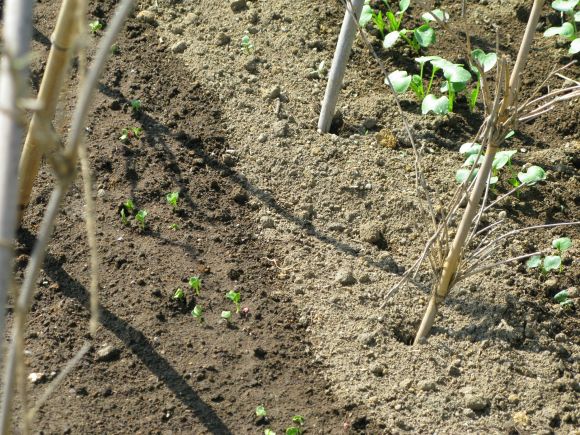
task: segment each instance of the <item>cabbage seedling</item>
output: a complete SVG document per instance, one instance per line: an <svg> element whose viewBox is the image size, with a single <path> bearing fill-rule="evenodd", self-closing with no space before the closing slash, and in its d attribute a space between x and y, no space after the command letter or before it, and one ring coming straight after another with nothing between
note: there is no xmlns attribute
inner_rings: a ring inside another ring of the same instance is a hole
<svg viewBox="0 0 580 435"><path fill-rule="evenodd" d="M240 292L237 292L232 290L227 293L226 294L226 298L233 302L236 308L236 313L240 313L240 306L241 296Z"/></svg>
<svg viewBox="0 0 580 435"><path fill-rule="evenodd" d="M89 28L91 32L91 33L95 34L99 31L103 29L103 24L98 20L96 20L89 23Z"/></svg>
<svg viewBox="0 0 580 435"><path fill-rule="evenodd" d="M264 435L277 435L275 434L277 433L272 430L268 428L266 430L265 428Z"/></svg>
<svg viewBox="0 0 580 435"><path fill-rule="evenodd" d="M200 293L202 285L202 281L200 277L198 276L192 276L194 277L190 277L188 283L190 287L195 293L199 297Z"/></svg>
<svg viewBox="0 0 580 435"><path fill-rule="evenodd" d="M496 53L491 52L486 54L482 49L476 49L471 52L472 60L480 67L472 66L471 69L477 76L476 87L471 92L469 98L469 107L472 112L475 108L480 90L481 82L481 77L480 70L485 73L491 70L496 65L497 61L497 57Z"/></svg>
<svg viewBox="0 0 580 435"><path fill-rule="evenodd" d="M180 300L184 300L185 298L185 292L180 288L178 288L175 292L173 296L173 299Z"/></svg>
<svg viewBox="0 0 580 435"><path fill-rule="evenodd" d="M166 199L167 203L173 207L175 209L177 208L179 200L179 192L172 192L166 195Z"/></svg>
<svg viewBox="0 0 580 435"><path fill-rule="evenodd" d="M258 407L257 405L255 412L257 417L262 418L266 417L267 415L267 413L265 408L263 405L259 405Z"/></svg>
<svg viewBox="0 0 580 435"><path fill-rule="evenodd" d="M241 51L246 54L251 54L254 50L254 46L250 39L251 38L247 35L242 36L241 45Z"/></svg>
<svg viewBox="0 0 580 435"><path fill-rule="evenodd" d="M139 210L135 216L135 218L138 223L138 224L142 231L143 230L146 228L146 217L148 214L149 213L145 210Z"/></svg>
<svg viewBox="0 0 580 435"><path fill-rule="evenodd" d="M202 306L199 305L195 305L195 306L191 313L194 318L198 319L199 322L202 323L204 322L203 311L203 310Z"/></svg>
<svg viewBox="0 0 580 435"><path fill-rule="evenodd" d="M554 295L553 299L560 304L561 307L566 308L571 308L574 304L573 300L571 299L570 298L570 294L568 290L563 290Z"/></svg>
<svg viewBox="0 0 580 435"><path fill-rule="evenodd" d="M562 26L556 27L551 27L546 30L543 35L545 37L559 36L571 41L569 51L568 49L569 54L575 54L580 52L580 37L576 23L576 22L580 22L580 10L575 11L576 6L580 4L579 0L555 0L551 5L553 9L561 13L563 21Z"/></svg>
<svg viewBox="0 0 580 435"><path fill-rule="evenodd" d="M559 255L551 255L547 256L542 260L540 255L533 256L526 262L526 266L530 269L541 267L542 273L546 274L553 270L559 270L561 273L563 269L562 261L562 257L565 251L569 249L572 245L571 239L564 237L562 238L554 239L552 242L552 247L557 250Z"/></svg>
<svg viewBox="0 0 580 435"><path fill-rule="evenodd" d="M133 214L135 207L133 202L131 199L127 199L122 205L120 210L120 214L121 220L124 225L128 225L129 223L128 219L127 214Z"/></svg>
<svg viewBox="0 0 580 435"><path fill-rule="evenodd" d="M221 314L221 318L223 318L228 323L230 323L232 318L232 312L230 311L222 311Z"/></svg>
<svg viewBox="0 0 580 435"><path fill-rule="evenodd" d="M123 142L127 142L132 138L139 138L142 132L142 128L138 127L129 127L131 128L126 128L122 130L122 135L118 138Z"/></svg>
<svg viewBox="0 0 580 435"><path fill-rule="evenodd" d="M134 99L130 101L131 107L134 112L138 112L141 111L142 105L141 101L138 99Z"/></svg>

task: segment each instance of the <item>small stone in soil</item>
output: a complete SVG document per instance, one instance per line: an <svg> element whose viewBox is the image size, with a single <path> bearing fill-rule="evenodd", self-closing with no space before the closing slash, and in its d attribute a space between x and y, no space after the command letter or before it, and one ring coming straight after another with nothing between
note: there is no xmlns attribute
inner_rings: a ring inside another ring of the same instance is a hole
<svg viewBox="0 0 580 435"><path fill-rule="evenodd" d="M140 12L136 15L137 20L150 24L156 24L156 20L155 15L152 11L146 10L144 10Z"/></svg>
<svg viewBox="0 0 580 435"><path fill-rule="evenodd" d="M187 48L187 43L184 41L179 41L177 42L171 46L171 51L174 53L179 54L184 52Z"/></svg>
<svg viewBox="0 0 580 435"><path fill-rule="evenodd" d="M470 409L474 411L483 411L489 404L488 400L481 396L476 394L467 394L465 397L465 406Z"/></svg>
<svg viewBox="0 0 580 435"><path fill-rule="evenodd" d="M335 280L339 283L343 285L348 286L352 285L356 283L356 280L351 270L347 269L342 269L337 272L337 273L335 277Z"/></svg>
<svg viewBox="0 0 580 435"><path fill-rule="evenodd" d="M384 243L384 240L381 225L373 222L362 224L359 230L360 236L363 241L374 245L380 245Z"/></svg>
<svg viewBox="0 0 580 435"><path fill-rule="evenodd" d="M234 0L230 2L230 4L231 10L235 13L241 12L247 9L247 4L246 0Z"/></svg>
<svg viewBox="0 0 580 435"><path fill-rule="evenodd" d="M28 375L28 379L31 383L36 384L40 383L44 381L46 377L44 373L31 373Z"/></svg>
<svg viewBox="0 0 580 435"><path fill-rule="evenodd" d="M275 223L274 219L270 216L265 215L260 217L260 224L262 228L266 229L273 228L275 227Z"/></svg>
<svg viewBox="0 0 580 435"><path fill-rule="evenodd" d="M110 361L116 360L120 357L121 351L117 348L111 345L106 345L96 352L97 357L97 361L109 362Z"/></svg>
<svg viewBox="0 0 580 435"><path fill-rule="evenodd" d="M279 121L273 124L273 133L275 137L283 138L288 136L289 130L288 123L285 121Z"/></svg>
<svg viewBox="0 0 580 435"><path fill-rule="evenodd" d="M384 368L379 364L377 364L373 366L371 371L375 376L382 377L384 374Z"/></svg>

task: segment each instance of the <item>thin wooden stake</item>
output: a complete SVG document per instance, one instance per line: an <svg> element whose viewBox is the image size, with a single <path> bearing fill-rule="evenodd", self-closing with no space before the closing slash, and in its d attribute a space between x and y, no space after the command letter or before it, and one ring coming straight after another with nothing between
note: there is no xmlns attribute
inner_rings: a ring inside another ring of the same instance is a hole
<svg viewBox="0 0 580 435"><path fill-rule="evenodd" d="M357 24L361 14L364 3L364 0L354 0L346 2L346 10L331 68L319 119L318 126L319 133L328 133L331 125L343 80L348 60L354 39L357 32ZM354 14L356 21L351 18L351 14Z"/></svg>

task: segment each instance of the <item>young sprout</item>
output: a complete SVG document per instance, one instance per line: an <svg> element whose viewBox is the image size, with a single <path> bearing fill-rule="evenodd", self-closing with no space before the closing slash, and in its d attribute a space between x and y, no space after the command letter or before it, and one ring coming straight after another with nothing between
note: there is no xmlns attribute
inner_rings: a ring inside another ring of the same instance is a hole
<svg viewBox="0 0 580 435"><path fill-rule="evenodd" d="M535 255L529 258L525 265L530 269L541 267L541 273L546 274L553 270L559 270L561 273L563 269L562 261L562 257L565 251L569 249L572 245L571 239L565 237L561 238L555 239L552 242L552 247L557 250L559 255L551 255L545 256L543 260L540 255Z"/></svg>
<svg viewBox="0 0 580 435"><path fill-rule="evenodd" d="M563 290L559 292L553 297L555 301L559 303L561 307L566 308L571 308L574 306L574 302L571 298L571 295L569 290Z"/></svg>
<svg viewBox="0 0 580 435"><path fill-rule="evenodd" d="M245 35L242 37L241 44L241 51L245 53L246 54L250 54L254 51L254 46L250 39L249 35Z"/></svg>
<svg viewBox="0 0 580 435"><path fill-rule="evenodd" d="M142 104L140 100L138 99L134 99L130 101L131 107L134 112L138 112L141 110L142 106Z"/></svg>
<svg viewBox="0 0 580 435"><path fill-rule="evenodd" d="M203 312L203 308L199 305L195 305L195 306L191 313L193 317L198 319L200 323L203 323L204 321Z"/></svg>
<svg viewBox="0 0 580 435"><path fill-rule="evenodd" d="M188 282L191 289L195 291L196 295L199 296L200 294L201 289L202 285L202 281L200 277L198 276L192 276L194 277L190 277Z"/></svg>
<svg viewBox="0 0 580 435"><path fill-rule="evenodd" d="M277 435L275 434L277 433L272 430L268 428L266 430L265 428L264 435Z"/></svg>
<svg viewBox="0 0 580 435"><path fill-rule="evenodd" d="M133 201L129 199L123 203L121 207L120 212L121 220L124 225L128 225L129 224L127 214L131 214L134 212L135 208Z"/></svg>
<svg viewBox="0 0 580 435"><path fill-rule="evenodd" d="M185 299L185 295L184 291L180 288L178 288L175 292L173 296L173 299L179 300L183 300Z"/></svg>
<svg viewBox="0 0 580 435"><path fill-rule="evenodd" d="M91 33L95 34L99 31L103 29L103 24L98 20L96 20L89 23L89 26Z"/></svg>
<svg viewBox="0 0 580 435"><path fill-rule="evenodd" d="M560 36L570 41L569 54L575 54L580 52L580 37L576 23L576 22L580 22L580 11L575 11L576 6L580 4L579 0L556 0L551 3L552 8L561 13L562 17L566 17L568 21L564 21L561 27L551 27L546 30L543 35L545 37Z"/></svg>
<svg viewBox="0 0 580 435"><path fill-rule="evenodd" d="M133 199L129 199L123 203L124 208L130 213L133 213L135 209L135 206L133 201L131 200Z"/></svg>
<svg viewBox="0 0 580 435"><path fill-rule="evenodd" d="M223 318L229 324L232 318L232 312L230 311L222 311L221 314L221 318Z"/></svg>
<svg viewBox="0 0 580 435"><path fill-rule="evenodd" d="M135 216L135 218L139 225L142 231L143 230L144 230L146 226L146 217L148 214L149 213L145 210L139 210Z"/></svg>
<svg viewBox="0 0 580 435"><path fill-rule="evenodd" d="M115 55L120 53L120 48L118 44L116 43L112 45L110 49L111 53L111 54Z"/></svg>
<svg viewBox="0 0 580 435"><path fill-rule="evenodd" d="M262 418L267 416L267 413L265 407L262 405L260 405L256 407L256 411L255 412L257 417Z"/></svg>
<svg viewBox="0 0 580 435"><path fill-rule="evenodd" d="M477 77L475 89L472 90L469 99L469 107L472 112L475 108L480 90L481 82L480 84L481 78L480 70L485 73L491 70L497 63L497 54L492 52L486 54L482 49L476 49L471 52L472 60L472 65L471 70L475 73Z"/></svg>
<svg viewBox="0 0 580 435"><path fill-rule="evenodd" d="M166 195L166 199L167 203L173 207L175 209L177 208L179 200L179 192L172 192Z"/></svg>
<svg viewBox="0 0 580 435"><path fill-rule="evenodd" d="M168 228L174 231L177 231L179 228L178 224L174 223L172 223Z"/></svg>
<svg viewBox="0 0 580 435"><path fill-rule="evenodd" d="M120 212L121 220L124 225L128 225L129 223L129 222L126 215L125 208L121 208Z"/></svg>
<svg viewBox="0 0 580 435"><path fill-rule="evenodd" d="M126 128L122 130L122 135L118 138L123 142L127 142L132 138L139 138L142 132L142 128L138 127L129 127L131 128Z"/></svg>
<svg viewBox="0 0 580 435"><path fill-rule="evenodd" d="M305 420L303 416L299 415L296 415L292 417L292 419L293 423L297 424L301 426L303 425Z"/></svg>
<svg viewBox="0 0 580 435"><path fill-rule="evenodd" d="M231 290L233 291L229 291L226 295L226 298L233 302L236 308L236 313L240 313L240 305L241 297L240 292L238 292Z"/></svg>

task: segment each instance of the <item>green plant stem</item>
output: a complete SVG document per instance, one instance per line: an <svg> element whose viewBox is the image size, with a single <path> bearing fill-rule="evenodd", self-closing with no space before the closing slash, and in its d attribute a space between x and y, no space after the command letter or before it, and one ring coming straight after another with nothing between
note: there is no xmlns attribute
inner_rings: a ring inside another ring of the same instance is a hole
<svg viewBox="0 0 580 435"><path fill-rule="evenodd" d="M429 83L427 89L426 93L427 95L430 93L430 89L431 89L434 78L435 75L439 68L438 68L435 66L433 66L433 68Z"/></svg>

